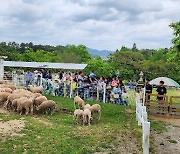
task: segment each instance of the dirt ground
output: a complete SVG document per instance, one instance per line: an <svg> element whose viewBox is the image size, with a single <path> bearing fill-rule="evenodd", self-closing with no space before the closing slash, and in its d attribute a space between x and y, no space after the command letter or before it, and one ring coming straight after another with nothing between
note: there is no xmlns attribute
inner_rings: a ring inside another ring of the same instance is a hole
<svg viewBox="0 0 180 154"><path fill-rule="evenodd" d="M154 142L153 141L155 152L155 153L160 154L179 154L180 152L180 119L169 117L164 117L152 115L151 115L148 117L156 121L161 121L166 122L167 126L166 127L167 129L168 130L161 134L156 133L158 132L153 132Z"/></svg>
<svg viewBox="0 0 180 154"><path fill-rule="evenodd" d="M3 134L0 136L4 137L8 135L12 136L16 135L20 135L19 133L25 126L25 124L23 120L11 120L6 122L2 122L1 118L0 121L0 134Z"/></svg>
<svg viewBox="0 0 180 154"><path fill-rule="evenodd" d="M176 154L180 153L180 127L175 126L171 125L167 126L167 128L168 131L163 133L164 134L159 134L155 133L153 134L154 138L155 152L155 153L160 154Z"/></svg>

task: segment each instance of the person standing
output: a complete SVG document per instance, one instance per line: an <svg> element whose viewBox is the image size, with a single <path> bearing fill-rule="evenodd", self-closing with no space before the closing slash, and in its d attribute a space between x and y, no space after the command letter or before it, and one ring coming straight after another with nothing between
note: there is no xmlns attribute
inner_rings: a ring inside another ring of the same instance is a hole
<svg viewBox="0 0 180 154"><path fill-rule="evenodd" d="M152 94L153 87L152 86L149 82L151 80L147 79L146 78L146 82L145 89L146 89L145 94ZM148 100L147 101L151 100L150 99L150 95L148 95Z"/></svg>
<svg viewBox="0 0 180 154"><path fill-rule="evenodd" d="M124 89L122 94L123 104L124 105L128 106L128 103L129 95L126 89Z"/></svg>
<svg viewBox="0 0 180 154"><path fill-rule="evenodd" d="M163 98L166 98L162 96L166 95L167 91L167 90L164 85L164 81L160 81L159 83L159 87L158 85L156 92L157 90L158 95L162 95L161 96L157 96L157 100L161 102L162 102L166 99Z"/></svg>
<svg viewBox="0 0 180 154"><path fill-rule="evenodd" d="M34 76L32 72L31 73L29 69L25 75L26 79L26 87L31 84L32 84L33 76Z"/></svg>

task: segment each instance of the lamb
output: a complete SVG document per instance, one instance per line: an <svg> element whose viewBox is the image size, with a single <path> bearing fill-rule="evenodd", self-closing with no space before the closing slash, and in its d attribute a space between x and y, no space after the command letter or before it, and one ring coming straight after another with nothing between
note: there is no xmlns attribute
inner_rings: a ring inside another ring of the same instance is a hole
<svg viewBox="0 0 180 154"><path fill-rule="evenodd" d="M88 109L84 109L83 114L83 126L87 123L90 127L90 122L92 119L91 115L91 111Z"/></svg>
<svg viewBox="0 0 180 154"><path fill-rule="evenodd" d="M39 111L45 111L47 115L48 111L52 112L51 113L52 116L54 110L56 107L56 103L55 102L51 100L47 100L47 101L42 102L44 103L40 103L42 104L37 107L37 111L41 112Z"/></svg>
<svg viewBox="0 0 180 154"><path fill-rule="evenodd" d="M43 103L43 102L48 100L47 99L45 96L40 96L36 98L35 97L34 106L37 107Z"/></svg>
<svg viewBox="0 0 180 154"><path fill-rule="evenodd" d="M5 92L12 93L12 89L8 88L0 88L0 92Z"/></svg>
<svg viewBox="0 0 180 154"><path fill-rule="evenodd" d="M97 113L99 114L98 121L100 120L101 114L101 106L99 104L95 104L93 105L89 108L92 114L96 112Z"/></svg>
<svg viewBox="0 0 180 154"><path fill-rule="evenodd" d="M25 109L26 110L25 115L26 115L30 112L32 115L33 113L33 105L34 99L33 98L29 98L29 99L25 97L22 97L18 99L17 102L17 110L21 116L22 114L23 109Z"/></svg>
<svg viewBox="0 0 180 154"><path fill-rule="evenodd" d="M10 94L11 93L5 92L0 92L0 105L4 105L4 102L6 102L8 97Z"/></svg>
<svg viewBox="0 0 180 154"><path fill-rule="evenodd" d="M43 87L42 86L34 87L31 85L29 85L28 88L29 88L31 92L36 93L42 93L43 91Z"/></svg>
<svg viewBox="0 0 180 154"><path fill-rule="evenodd" d="M83 110L77 109L74 111L74 116L73 116L76 123L78 123L78 120L83 120Z"/></svg>
<svg viewBox="0 0 180 154"><path fill-rule="evenodd" d="M83 100L78 96L74 97L74 107L76 110L76 106L77 104L80 110L80 107L84 108L84 104L85 104Z"/></svg>
<svg viewBox="0 0 180 154"><path fill-rule="evenodd" d="M89 109L91 107L90 104L86 104L84 107L84 109Z"/></svg>

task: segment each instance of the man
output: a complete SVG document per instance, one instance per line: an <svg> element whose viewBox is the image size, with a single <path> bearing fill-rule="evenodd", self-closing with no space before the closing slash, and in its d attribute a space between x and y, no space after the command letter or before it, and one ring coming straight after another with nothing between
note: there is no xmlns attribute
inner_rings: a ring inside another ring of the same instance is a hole
<svg viewBox="0 0 180 154"><path fill-rule="evenodd" d="M149 84L149 81L151 80L147 79L146 80L146 85L145 86L146 90L146 94L152 94L152 88L153 90L152 85ZM150 100L150 96L148 96L148 102Z"/></svg>
<svg viewBox="0 0 180 154"><path fill-rule="evenodd" d="M167 90L164 86L164 81L160 81L159 84L159 86L158 86L156 91L158 92L158 95L166 95L167 91ZM161 103L164 99L164 97L160 96L157 97L158 101L161 101Z"/></svg>
<svg viewBox="0 0 180 154"><path fill-rule="evenodd" d="M33 77L33 73L32 72L31 73L29 69L25 75L26 77L26 87L30 84L32 84Z"/></svg>

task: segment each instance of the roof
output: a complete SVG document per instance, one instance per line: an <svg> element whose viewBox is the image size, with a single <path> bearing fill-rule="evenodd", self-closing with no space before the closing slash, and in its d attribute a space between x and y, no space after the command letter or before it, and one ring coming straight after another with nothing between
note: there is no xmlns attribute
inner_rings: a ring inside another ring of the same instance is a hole
<svg viewBox="0 0 180 154"><path fill-rule="evenodd" d="M36 68L47 68L62 69L66 69L83 70L87 65L88 64L83 64L67 63L57 63L41 62L30 62L14 61L4 61L4 66L15 67L21 67Z"/></svg>

